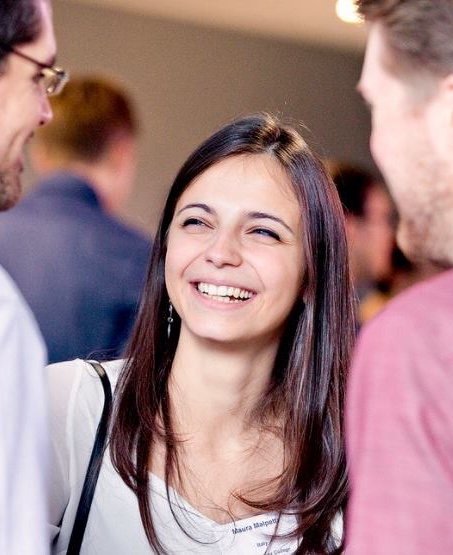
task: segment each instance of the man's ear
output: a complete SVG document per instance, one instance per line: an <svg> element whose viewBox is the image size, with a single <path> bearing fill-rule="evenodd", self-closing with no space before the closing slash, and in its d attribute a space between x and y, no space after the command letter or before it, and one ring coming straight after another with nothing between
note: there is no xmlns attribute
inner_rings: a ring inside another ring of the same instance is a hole
<svg viewBox="0 0 453 555"><path fill-rule="evenodd" d="M134 138L128 134L122 133L117 133L109 142L106 149L105 154L109 159L112 165L117 168L121 168L125 163L127 164L131 158L135 158L136 154L136 146Z"/></svg>
<svg viewBox="0 0 453 555"><path fill-rule="evenodd" d="M134 186L135 182L137 163L137 146L135 137L125 133L119 133L111 140L106 149L103 158L104 167L108 172L110 176L109 183L109 191L110 205L116 213L120 211L129 197Z"/></svg>

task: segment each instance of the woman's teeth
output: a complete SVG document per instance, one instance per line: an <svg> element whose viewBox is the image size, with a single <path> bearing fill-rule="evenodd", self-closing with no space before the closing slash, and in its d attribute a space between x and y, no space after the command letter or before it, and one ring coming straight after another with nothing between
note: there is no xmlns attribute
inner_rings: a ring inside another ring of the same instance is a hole
<svg viewBox="0 0 453 555"><path fill-rule="evenodd" d="M247 300L253 296L252 292L244 289L223 285L218 286L213 284L199 282L197 286L198 291L207 296L222 302L239 302Z"/></svg>

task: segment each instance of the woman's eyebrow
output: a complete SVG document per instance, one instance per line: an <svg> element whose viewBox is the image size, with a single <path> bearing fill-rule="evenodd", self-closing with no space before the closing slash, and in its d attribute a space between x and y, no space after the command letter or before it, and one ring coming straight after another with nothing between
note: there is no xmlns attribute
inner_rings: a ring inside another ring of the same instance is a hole
<svg viewBox="0 0 453 555"><path fill-rule="evenodd" d="M292 229L280 218L271 214L260 212L253 211L248 213L247 212L247 216L253 219L267 219L271 220L280 224L292 234L294 235L294 233Z"/></svg>
<svg viewBox="0 0 453 555"><path fill-rule="evenodd" d="M294 235L294 231L280 218L276 216L264 212L256 211L247 212L246 217L253 219L268 219L272 221L277 222ZM193 208L198 208L204 211L209 214L214 214L214 210L206 204L202 203L190 203L181 208L176 214L177 216L184 211Z"/></svg>
<svg viewBox="0 0 453 555"><path fill-rule="evenodd" d="M213 210L207 205L203 203L190 203L180 209L176 214L177 215L178 215L182 212L188 209L195 208L199 208L206 212L210 214L213 214Z"/></svg>

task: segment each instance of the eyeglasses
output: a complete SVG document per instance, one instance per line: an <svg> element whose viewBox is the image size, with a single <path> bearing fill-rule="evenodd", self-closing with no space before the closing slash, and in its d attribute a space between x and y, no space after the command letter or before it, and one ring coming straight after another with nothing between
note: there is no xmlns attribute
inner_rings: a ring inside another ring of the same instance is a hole
<svg viewBox="0 0 453 555"><path fill-rule="evenodd" d="M0 44L0 48L36 65L41 71L40 75L41 79L40 81L46 94L50 96L58 95L63 89L69 79L69 73L62 68L43 63L21 52L10 46Z"/></svg>

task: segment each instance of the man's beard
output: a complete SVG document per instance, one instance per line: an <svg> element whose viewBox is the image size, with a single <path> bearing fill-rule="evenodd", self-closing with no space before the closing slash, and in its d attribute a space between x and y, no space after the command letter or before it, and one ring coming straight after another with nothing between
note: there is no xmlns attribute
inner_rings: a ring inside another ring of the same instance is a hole
<svg viewBox="0 0 453 555"><path fill-rule="evenodd" d="M18 201L21 193L20 170L17 168L10 168L3 171L0 169L0 211L4 211L9 209L15 205Z"/></svg>

